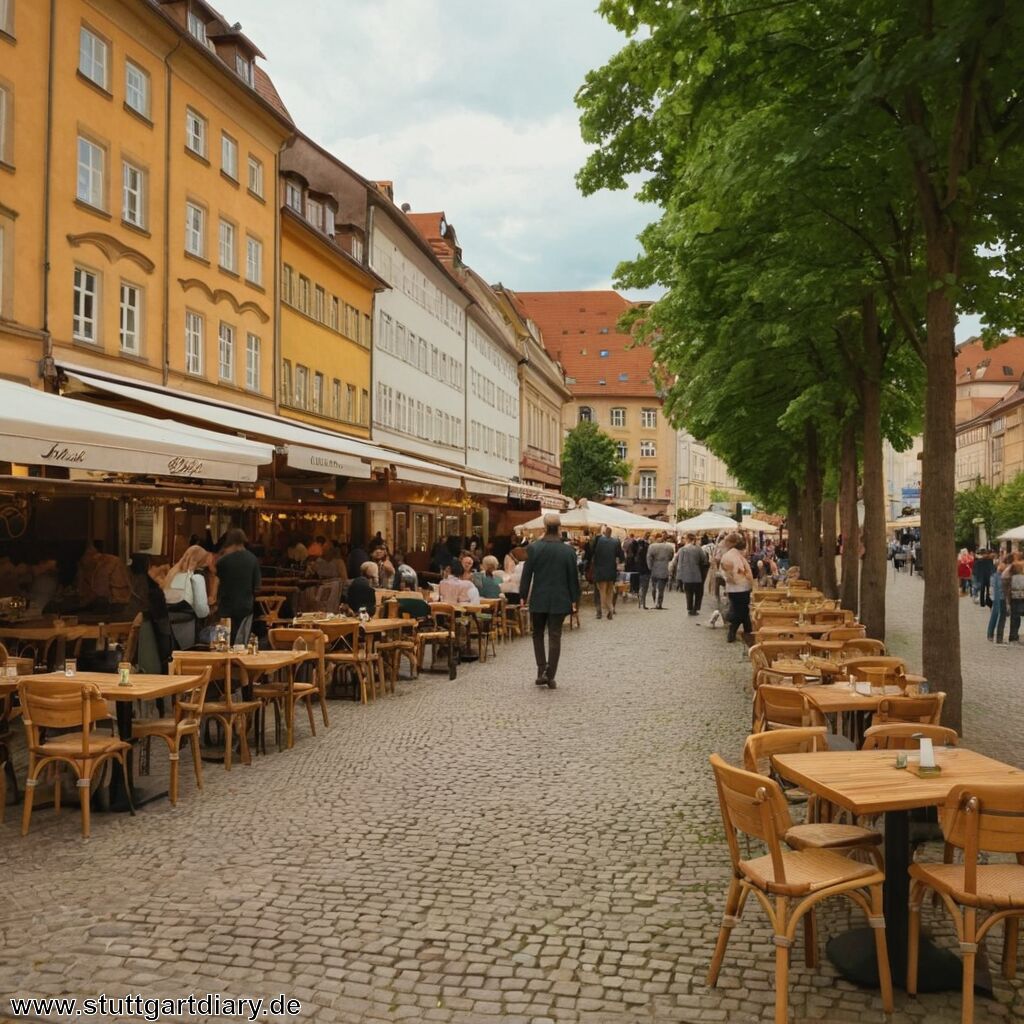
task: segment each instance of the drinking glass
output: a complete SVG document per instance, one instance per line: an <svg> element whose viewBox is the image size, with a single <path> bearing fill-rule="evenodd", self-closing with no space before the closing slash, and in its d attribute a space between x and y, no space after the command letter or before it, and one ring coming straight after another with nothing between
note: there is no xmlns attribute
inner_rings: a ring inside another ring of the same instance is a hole
<svg viewBox="0 0 1024 1024"><path fill-rule="evenodd" d="M70 658L65 660L64 667L64 673L66 677L73 677L76 675L77 665L76 659Z"/></svg>

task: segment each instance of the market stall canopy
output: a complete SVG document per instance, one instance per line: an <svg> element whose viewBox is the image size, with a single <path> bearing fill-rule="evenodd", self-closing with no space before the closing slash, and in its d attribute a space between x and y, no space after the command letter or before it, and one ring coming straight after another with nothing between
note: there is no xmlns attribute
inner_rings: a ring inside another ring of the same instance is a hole
<svg viewBox="0 0 1024 1024"><path fill-rule="evenodd" d="M618 530L639 532L662 531L669 529L669 524L637 515L610 505L583 499L577 507L567 512L559 512L563 529L598 529L606 525ZM514 528L519 532L528 532L543 529L543 515Z"/></svg>
<svg viewBox="0 0 1024 1024"><path fill-rule="evenodd" d="M1022 525L1007 531L999 536L999 540L1019 541L1024 542L1024 525Z"/></svg>
<svg viewBox="0 0 1024 1024"><path fill-rule="evenodd" d="M273 462L273 446L226 435L176 422L84 403L0 379L0 460L21 464L55 466L76 470L164 477L246 482L257 480L258 467Z"/></svg>
<svg viewBox="0 0 1024 1024"><path fill-rule="evenodd" d="M749 516L745 516L742 521L741 529L754 532L775 533L779 533L779 528L772 523Z"/></svg>
<svg viewBox="0 0 1024 1024"><path fill-rule="evenodd" d="M679 521L673 525L676 533L734 530L740 525L733 518L711 511L706 511L690 519Z"/></svg>
<svg viewBox="0 0 1024 1024"><path fill-rule="evenodd" d="M887 530L892 531L907 528L917 528L921 526L921 519L920 515L911 515L895 520L887 522Z"/></svg>

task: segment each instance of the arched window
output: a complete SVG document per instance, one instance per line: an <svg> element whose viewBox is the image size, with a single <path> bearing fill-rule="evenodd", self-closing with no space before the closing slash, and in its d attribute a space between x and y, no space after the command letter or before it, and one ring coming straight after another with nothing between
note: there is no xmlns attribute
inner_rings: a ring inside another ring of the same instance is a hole
<svg viewBox="0 0 1024 1024"><path fill-rule="evenodd" d="M579 409L579 422L594 422L593 410L587 406L581 406Z"/></svg>

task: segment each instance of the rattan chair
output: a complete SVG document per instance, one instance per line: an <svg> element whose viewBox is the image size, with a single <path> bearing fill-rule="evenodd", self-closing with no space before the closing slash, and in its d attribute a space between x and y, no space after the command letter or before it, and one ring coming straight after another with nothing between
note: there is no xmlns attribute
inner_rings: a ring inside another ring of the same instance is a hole
<svg viewBox="0 0 1024 1024"><path fill-rule="evenodd" d="M845 658L886 656L886 647L883 641L865 637L844 640L841 655Z"/></svg>
<svg viewBox="0 0 1024 1024"><path fill-rule="evenodd" d="M841 824L818 820L819 799L797 788L791 789L781 787L789 803L808 802L807 823L793 825L782 837L792 849L832 849L846 852L857 850L866 854L883 870L884 865L879 848L883 837L876 831L851 824ZM781 729L749 735L744 745L743 758L744 769L782 781L774 774L772 758L778 754L814 752L828 749L827 731L824 726L803 728Z"/></svg>
<svg viewBox="0 0 1024 1024"><path fill-rule="evenodd" d="M915 862L910 867L911 878L907 978L907 994L916 994L917 988L922 895L929 889L938 894L952 916L963 957L962 1001L961 1024L973 1024L975 965L980 946L993 926L1003 921L1004 931L1002 963L1003 976L1009 980L1015 977L1020 917L1024 917L1024 785L1018 784L961 785L952 788L939 815L946 845L963 850L963 860L960 864ZM1016 855L1016 863L978 863L981 852ZM988 914L979 925L978 911Z"/></svg>
<svg viewBox="0 0 1024 1024"><path fill-rule="evenodd" d="M906 723L924 725L939 725L946 693L940 692L935 694L926 694L913 697L886 697L880 700L877 711L872 716L871 725L875 726L890 723Z"/></svg>
<svg viewBox="0 0 1024 1024"><path fill-rule="evenodd" d="M754 694L754 732L760 732L777 729L804 728L814 726L822 726L826 724L824 716L807 698L800 688L792 686L761 684Z"/></svg>
<svg viewBox="0 0 1024 1024"><path fill-rule="evenodd" d="M873 864L866 864L829 849L782 850L782 841L792 826L788 805L776 781L729 765L716 754L711 758L733 870L723 918L707 979L710 986L716 985L731 931L739 922L748 897L752 893L769 917L775 948L775 1023L787 1023L790 954L800 923L804 923L805 961L810 968L817 964L817 946L813 911L817 904L833 896L846 896L864 912L874 930L883 1011L893 1013L892 985L886 946L883 901L884 873ZM765 843L767 853L750 859L741 858L739 832Z"/></svg>
<svg viewBox="0 0 1024 1024"><path fill-rule="evenodd" d="M429 648L431 652L430 671L434 671L438 650L443 650L446 656L449 679L456 678L458 659L458 640L456 630L456 613L453 604L433 603L429 605L432 622L418 633L420 645L420 671L424 670L425 651Z"/></svg>
<svg viewBox="0 0 1024 1024"><path fill-rule="evenodd" d="M172 805L176 805L179 791L179 765L182 742L187 738L190 744L197 789L203 789L199 736L202 710L210 677L210 667L203 669L200 681L195 687L179 695L174 702L172 716L152 719L136 719L132 726L132 736L145 742L145 762L149 764L149 746L153 736L164 740L168 747L170 768L169 797Z"/></svg>
<svg viewBox="0 0 1024 1024"><path fill-rule="evenodd" d="M95 724L112 719L108 706L95 685L75 682L34 682L25 679L18 686L28 750L28 763L22 823L22 836L29 831L35 793L42 771L50 765L57 767L54 784L54 808L59 814L61 801L61 765L68 764L74 770L80 801L82 834L86 839L90 836L91 786L94 771L113 760L118 761L127 779L127 758L131 756L131 745L113 736L97 734ZM42 729L78 729L45 738ZM130 786L125 789L132 815Z"/></svg>
<svg viewBox="0 0 1024 1024"><path fill-rule="evenodd" d="M824 638L831 640L840 640L844 641L861 639L866 638L866 628L862 625L856 625L844 624L835 627L828 631Z"/></svg>
<svg viewBox="0 0 1024 1024"><path fill-rule="evenodd" d="M379 674L383 686L383 664L379 654L371 654L364 642L359 621L352 621L341 626L336 632L332 650L325 655L325 663L331 674L332 685L339 673L353 672L358 684L360 702L366 704L371 699L376 699L376 682Z"/></svg>
<svg viewBox="0 0 1024 1024"><path fill-rule="evenodd" d="M917 749L919 744L918 737L929 737L935 744L955 746L959 744L959 737L955 730L937 725L895 722L874 725L865 731L862 749L911 750Z"/></svg>
<svg viewBox="0 0 1024 1024"><path fill-rule="evenodd" d="M306 645L305 658L285 679L278 679L256 685L253 691L255 697L263 702L265 709L273 704L275 712L275 732L280 750L281 745L280 722L284 717L287 737L286 744L289 749L294 743L294 720L296 705L301 701L306 705L311 734L316 735L313 707L314 700L319 701L324 727L329 726L326 698L325 636L319 628L278 627L268 631L268 642L272 650L291 651L300 638ZM307 667L312 669L313 681L300 680L295 677ZM266 749L261 720L260 736L261 748Z"/></svg>

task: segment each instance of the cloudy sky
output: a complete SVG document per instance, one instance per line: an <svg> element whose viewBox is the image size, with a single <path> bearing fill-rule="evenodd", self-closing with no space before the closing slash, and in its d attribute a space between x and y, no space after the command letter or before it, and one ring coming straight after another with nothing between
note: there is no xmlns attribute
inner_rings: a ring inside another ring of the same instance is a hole
<svg viewBox="0 0 1024 1024"><path fill-rule="evenodd" d="M299 127L369 178L394 180L396 201L421 212L443 209L457 231L466 260L488 280L524 290L609 287L615 264L637 252L636 234L656 214L625 193L606 193L584 199L572 181L586 155L572 98L588 69L602 65L623 40L594 11L596 0L250 0L218 0L224 17L241 19L245 31L267 55L266 67Z"/></svg>

